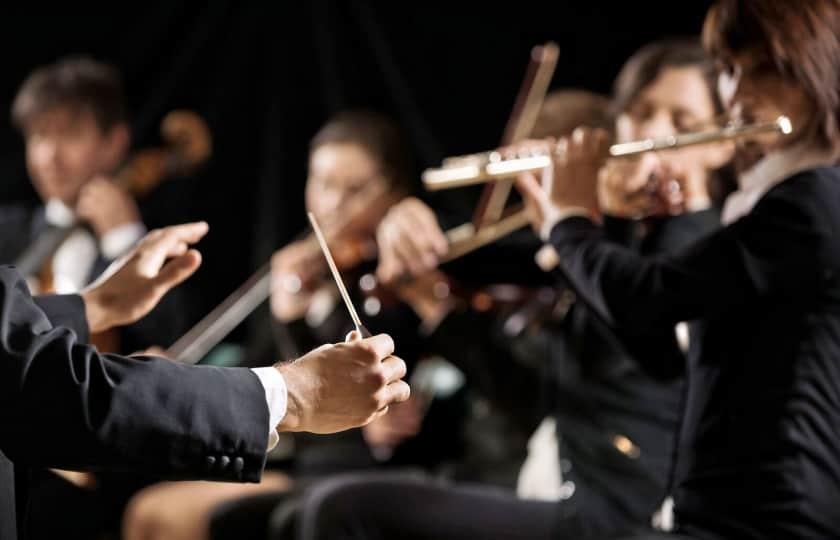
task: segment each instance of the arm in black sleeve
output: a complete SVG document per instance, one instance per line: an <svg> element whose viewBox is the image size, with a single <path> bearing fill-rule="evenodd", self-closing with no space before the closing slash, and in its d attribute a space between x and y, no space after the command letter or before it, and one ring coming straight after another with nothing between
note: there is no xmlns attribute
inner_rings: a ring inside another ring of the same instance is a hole
<svg viewBox="0 0 840 540"><path fill-rule="evenodd" d="M652 218L645 222L647 233L638 245L640 253L676 253L687 248L702 238L720 227L720 215L718 211L712 208L704 210L671 216Z"/></svg>
<svg viewBox="0 0 840 540"><path fill-rule="evenodd" d="M602 222L605 237L611 241L629 248L634 249L638 249L640 221L636 220L619 217L604 215Z"/></svg>
<svg viewBox="0 0 840 540"><path fill-rule="evenodd" d="M732 308L770 290L793 289L818 282L819 258L837 255L836 250L825 250L831 245L833 214L830 208L836 177L817 179L801 176L782 183L764 197L749 215L674 255L644 256L606 241L601 230L585 218L570 218L555 226L551 234L551 241L561 259L559 269L585 302L610 326L619 327L626 332L643 332L646 328L709 316Z"/></svg>
<svg viewBox="0 0 840 540"><path fill-rule="evenodd" d="M241 481L258 481L264 464L268 435L268 412L263 388L255 374L247 369L188 366L158 358L142 359L99 354L95 348L80 343L72 330L55 325L30 297L26 286L14 270L4 266L0 270L0 450L16 461L65 469L126 470L167 477Z"/></svg>
<svg viewBox="0 0 840 540"><path fill-rule="evenodd" d="M64 327L73 331L80 342L85 343L89 340L89 329L86 316L84 301L80 295L40 295L33 298L34 303L46 315L53 327Z"/></svg>

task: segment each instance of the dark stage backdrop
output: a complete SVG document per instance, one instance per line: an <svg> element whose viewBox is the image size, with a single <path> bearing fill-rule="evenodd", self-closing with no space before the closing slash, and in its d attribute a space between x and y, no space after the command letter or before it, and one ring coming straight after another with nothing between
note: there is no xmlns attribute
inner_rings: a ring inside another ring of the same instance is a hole
<svg viewBox="0 0 840 540"><path fill-rule="evenodd" d="M34 200L24 169L22 141L8 123L8 109L20 82L31 69L67 54L88 54L119 66L125 79L136 147L159 144L157 128L164 113L180 106L194 109L208 121L214 138L214 154L208 166L192 178L162 185L142 204L151 226L202 218L211 223L211 233L201 246L206 262L189 285L195 318L210 308L246 278L271 252L297 234L304 225L302 198L308 139L328 116L345 107L371 107L393 115L406 130L415 152L417 170L436 164L444 156L492 148L498 142L526 66L530 47L550 39L558 42L562 53L552 87L579 87L607 93L620 64L641 45L655 38L698 33L709 2L690 0L663 2L556 1L551 3L357 2L334 0L244 2L232 0L189 2L173 0L159 3L113 3L107 8L5 8L0 21L0 50L3 58L0 80L0 200Z"/></svg>

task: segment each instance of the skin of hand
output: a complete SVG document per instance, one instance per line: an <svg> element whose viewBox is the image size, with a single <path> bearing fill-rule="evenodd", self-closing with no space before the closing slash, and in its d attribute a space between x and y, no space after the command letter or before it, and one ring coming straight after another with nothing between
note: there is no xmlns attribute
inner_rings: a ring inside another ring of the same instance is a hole
<svg viewBox="0 0 840 540"><path fill-rule="evenodd" d="M580 127L576 129L571 136L560 140L556 143L552 140L526 141L503 150L503 154L508 155L524 152L537 152L552 156L551 164L542 170L540 180L532 173L521 174L517 180L517 186L523 196L532 224L536 230L541 230L545 221L556 211L572 207L584 209L594 216L599 215L597 193L599 172L605 161L609 146L609 136L605 130Z"/></svg>
<svg viewBox="0 0 840 540"><path fill-rule="evenodd" d="M276 252L271 258L271 296L270 303L273 316L281 322L288 322L302 317L311 302L313 291L308 291L304 284L310 280L313 268L322 268L312 260L312 251L302 240L290 244Z"/></svg>
<svg viewBox="0 0 840 540"><path fill-rule="evenodd" d="M345 343L325 345L315 349L294 362L274 365L283 375L287 387L288 405L286 415L277 427L278 431L303 431L326 434L362 426L386 414L391 404L406 401L410 395L410 387L402 379L406 373L406 366L403 360L393 355L394 343L390 336L382 334L363 339L356 332L352 332Z"/></svg>
<svg viewBox="0 0 840 540"><path fill-rule="evenodd" d="M382 283L389 284L407 275L419 277L438 267L441 258L447 254L449 247L447 239L439 224L433 211L424 203L417 198L409 197L392 207L377 227L377 242L379 250L379 264L376 271L377 276Z"/></svg>
<svg viewBox="0 0 840 540"><path fill-rule="evenodd" d="M95 333L135 322L150 312L167 292L193 274L201 263L201 254L188 246L199 241L208 231L208 223L198 222L163 228L149 232L131 251L113 263L100 278L80 293L84 301L90 332Z"/></svg>
<svg viewBox="0 0 840 540"><path fill-rule="evenodd" d="M76 207L76 213L83 220L90 224L99 239L109 232L123 225L141 222L140 214L136 204L131 195L112 181L103 176L98 176L83 186L80 192Z"/></svg>
<svg viewBox="0 0 840 540"><path fill-rule="evenodd" d="M388 415L377 419L362 428L362 433L365 440L370 447L394 447L406 440L417 435L422 427L423 413L421 404L417 398L413 396L405 402L397 404L391 407Z"/></svg>

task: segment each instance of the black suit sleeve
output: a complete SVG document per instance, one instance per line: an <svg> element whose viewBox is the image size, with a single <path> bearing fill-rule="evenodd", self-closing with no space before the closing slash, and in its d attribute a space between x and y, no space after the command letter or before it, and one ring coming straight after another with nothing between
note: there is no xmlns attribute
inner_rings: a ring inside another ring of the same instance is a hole
<svg viewBox="0 0 840 540"><path fill-rule="evenodd" d="M585 218L570 218L560 223L552 230L551 241L560 258L560 270L582 298L607 324L631 332L643 332L645 328L711 316L730 309L771 290L793 290L820 282L818 258L836 255L836 250L827 250L832 238L830 201L833 192L817 179L806 176L787 180L768 193L749 215L698 242L677 254L645 257L605 240L602 231Z"/></svg>
<svg viewBox="0 0 840 540"><path fill-rule="evenodd" d="M84 301L80 295L40 295L32 298L34 302L48 318L53 327L64 327L74 332L80 342L85 343L89 340L89 331L85 311Z"/></svg>
<svg viewBox="0 0 840 540"><path fill-rule="evenodd" d="M713 209L708 209L699 211L685 213L673 216L653 218L647 222L648 234L638 242L638 250L642 253L676 253L687 248L701 238L720 227L720 216L718 211Z"/></svg>
<svg viewBox="0 0 840 540"><path fill-rule="evenodd" d="M93 347L79 343L74 331L57 325L33 301L22 278L11 268L0 267L0 450L16 462L67 469L126 470L174 478L199 478L236 481L258 481L265 461L268 432L268 414L264 390L257 377L248 369L188 366L157 358L142 359L100 354ZM49 308L54 317L80 306L78 297L52 297Z"/></svg>

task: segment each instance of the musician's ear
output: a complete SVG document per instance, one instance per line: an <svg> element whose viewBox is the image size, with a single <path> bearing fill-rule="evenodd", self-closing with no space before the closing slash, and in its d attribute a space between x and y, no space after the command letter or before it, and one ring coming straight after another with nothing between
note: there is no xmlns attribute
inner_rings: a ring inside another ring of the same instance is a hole
<svg viewBox="0 0 840 540"><path fill-rule="evenodd" d="M709 144L706 152L704 152L704 159L706 170L715 170L721 168L734 158L735 145L733 141L722 141L713 144Z"/></svg>

